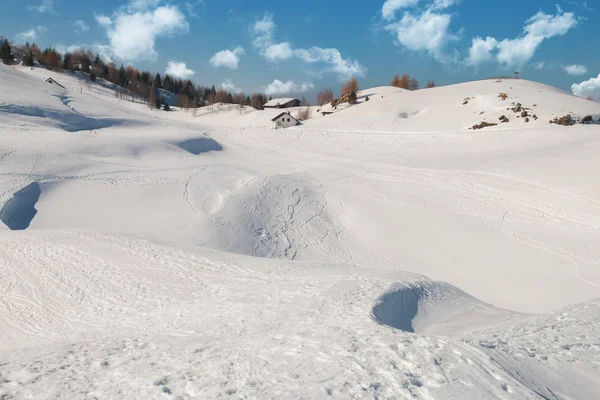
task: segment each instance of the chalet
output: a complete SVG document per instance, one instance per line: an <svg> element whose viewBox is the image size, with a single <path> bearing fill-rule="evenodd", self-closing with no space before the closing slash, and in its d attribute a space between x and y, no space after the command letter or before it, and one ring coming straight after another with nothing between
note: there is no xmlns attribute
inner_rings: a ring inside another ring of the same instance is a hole
<svg viewBox="0 0 600 400"><path fill-rule="evenodd" d="M273 123L273 127L276 129L281 128L286 128L298 125L299 121L288 113L286 112L285 112L278 115L270 121L274 122Z"/></svg>
<svg viewBox="0 0 600 400"><path fill-rule="evenodd" d="M297 107L301 105L302 104L300 100L293 98L276 98L278 99L273 99L264 104L263 108L286 108Z"/></svg>
<svg viewBox="0 0 600 400"><path fill-rule="evenodd" d="M46 82L50 84L54 84L64 89L66 89L66 88L55 80L53 78L49 77L50 78L45 79L45 83Z"/></svg>

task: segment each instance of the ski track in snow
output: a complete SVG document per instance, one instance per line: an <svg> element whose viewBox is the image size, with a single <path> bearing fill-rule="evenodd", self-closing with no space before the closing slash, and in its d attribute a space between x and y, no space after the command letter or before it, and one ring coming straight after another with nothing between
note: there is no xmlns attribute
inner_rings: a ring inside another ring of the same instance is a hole
<svg viewBox="0 0 600 400"><path fill-rule="evenodd" d="M42 190L29 228L18 232L0 226L0 398L225 398L592 399L600 392L600 196L595 180L600 133L598 126L563 128L521 123L476 133L463 126L487 106L486 115L506 111L494 93L510 83L512 100L549 104L537 110L541 121L564 107L600 114L600 108L531 82L483 82L440 88L437 107L421 91L413 93L375 87L370 101L284 131L268 129L268 111L199 110L200 117L178 111L163 113L113 98L112 91L99 85L83 88L74 76L56 75L68 90L39 83L49 71L0 67L0 206L4 206L16 192L36 182ZM180 144L209 140L214 151L186 150ZM482 93L467 108L461 100ZM438 118L450 126L435 125Z"/></svg>

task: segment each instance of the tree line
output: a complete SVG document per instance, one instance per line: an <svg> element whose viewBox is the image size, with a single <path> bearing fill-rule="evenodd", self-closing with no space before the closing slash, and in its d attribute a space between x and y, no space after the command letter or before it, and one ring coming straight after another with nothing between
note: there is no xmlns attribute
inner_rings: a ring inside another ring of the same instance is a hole
<svg viewBox="0 0 600 400"><path fill-rule="evenodd" d="M221 88L217 90L214 85L208 86L196 85L191 80L175 78L167 74L163 76L158 73L154 74L148 71L141 71L129 65L125 67L122 63L119 68L114 62L105 62L99 55L83 49L61 54L52 47L46 48L42 51L35 43L26 45L17 49L25 66L33 66L36 61L50 70L61 71L80 71L89 75L89 80L94 81L99 77L120 87L115 94L119 98L146 103L152 108L161 108L166 102L159 89L173 93L175 97L175 105L187 110L193 108L222 103L236 104L242 107L247 105L259 110L263 109L265 103L269 100L265 94L257 93L247 96L243 93L234 93L228 92ZM395 87L411 90L419 90L419 82L405 72L401 77L397 73L393 78L390 85ZM357 78L352 77L343 86L340 93L341 97L348 96L352 102L359 89ZM0 47L0 59L6 64L10 64L15 58L8 40L4 39ZM332 89L324 89L316 94L317 104L321 106L328 103L332 103L335 99ZM435 86L435 81L428 80L426 88L431 88ZM309 105L303 96L302 104Z"/></svg>
<svg viewBox="0 0 600 400"><path fill-rule="evenodd" d="M248 105L261 110L268 99L264 93L257 93L247 96L243 93L234 93L228 92L221 88L217 90L214 85L208 86L197 85L188 79L178 79L166 74L164 76L159 73L154 74L146 70L141 71L131 65L118 67L114 62L106 62L97 54L81 49L71 52L59 53L55 48L49 47L42 50L35 44L26 43L24 47L14 49L22 54L23 65L33 66L36 61L50 70L75 72L80 71L89 75L91 82L101 78L120 87L116 92L116 96L127 100L145 102L152 108L158 108L166 102L159 89L175 94L175 105L186 109L195 108L220 103L238 104L242 106ZM12 49L8 40L3 40L0 50L0 59L6 64L11 64L15 58Z"/></svg>

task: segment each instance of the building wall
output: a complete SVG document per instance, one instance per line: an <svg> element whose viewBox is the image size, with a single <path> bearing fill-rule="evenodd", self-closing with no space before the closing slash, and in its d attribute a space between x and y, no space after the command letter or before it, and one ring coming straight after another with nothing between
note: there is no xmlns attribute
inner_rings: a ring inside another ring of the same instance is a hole
<svg viewBox="0 0 600 400"><path fill-rule="evenodd" d="M297 122L293 117L284 115L284 116L279 117L275 122L274 120L274 127L277 128L286 128L294 126L296 126Z"/></svg>

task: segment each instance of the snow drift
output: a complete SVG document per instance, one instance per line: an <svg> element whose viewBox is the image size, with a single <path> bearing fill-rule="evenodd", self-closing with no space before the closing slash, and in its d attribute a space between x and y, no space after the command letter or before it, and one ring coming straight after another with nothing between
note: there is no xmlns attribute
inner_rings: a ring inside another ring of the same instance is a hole
<svg viewBox="0 0 600 400"><path fill-rule="evenodd" d="M407 283L398 283L377 299L372 309L372 317L379 323L407 332L422 334L437 334L450 335L463 334L478 330L502 323L519 316L519 314L499 309L479 301L461 290L445 282L419 281Z"/></svg>

